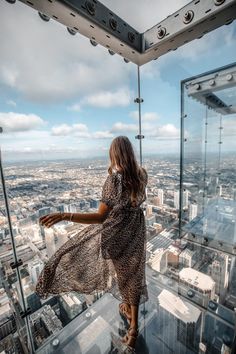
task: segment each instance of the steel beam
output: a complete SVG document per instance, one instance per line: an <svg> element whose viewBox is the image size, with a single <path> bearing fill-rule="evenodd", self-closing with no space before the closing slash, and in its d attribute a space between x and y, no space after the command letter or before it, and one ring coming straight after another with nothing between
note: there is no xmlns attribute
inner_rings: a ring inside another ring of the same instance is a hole
<svg viewBox="0 0 236 354"><path fill-rule="evenodd" d="M231 23L236 17L236 0L194 0L150 29L144 33L144 50L142 62L143 63L159 57L170 51L175 50L179 47L195 39L200 38L209 32L223 25Z"/></svg>
<svg viewBox="0 0 236 354"><path fill-rule="evenodd" d="M135 63L137 63L141 51L142 35L136 31L123 20L117 16L111 11L98 1L74 0L32 0L28 1L24 0L20 0L20 1L55 20L61 23L70 29L83 35L93 41L105 47L109 50L120 55L126 59ZM90 9L88 4L92 4Z"/></svg>
<svg viewBox="0 0 236 354"><path fill-rule="evenodd" d="M236 71L235 67L233 68L228 68L216 73L210 74L206 76L195 79L185 84L187 95L208 106L213 109L217 112L224 115L232 114L236 114L236 106L231 105L227 104L218 97L217 94L218 91L222 91L230 88L236 86Z"/></svg>
<svg viewBox="0 0 236 354"><path fill-rule="evenodd" d="M127 62L130 61L140 66L169 52L195 39L200 38L207 33L223 25L231 23L236 17L236 0L194 0L150 29L143 33L140 33L109 9L97 0L20 0L20 1L68 27L72 34L77 32L89 38L95 46L98 43L110 50L110 53L117 53L123 57Z"/></svg>

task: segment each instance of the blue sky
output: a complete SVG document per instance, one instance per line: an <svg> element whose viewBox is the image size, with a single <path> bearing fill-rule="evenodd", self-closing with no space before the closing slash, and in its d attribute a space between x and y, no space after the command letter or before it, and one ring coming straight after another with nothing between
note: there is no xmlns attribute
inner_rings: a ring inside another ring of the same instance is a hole
<svg viewBox="0 0 236 354"><path fill-rule="evenodd" d="M0 4L0 36L1 46L0 69L0 124L4 130L1 138L4 161L33 159L70 158L96 156L105 156L113 137L120 135L128 135L138 153L138 141L134 138L138 131L137 107L133 101L137 94L137 68L133 63L126 64L119 55L110 56L102 46L92 47L87 39L78 34L74 36L69 35L65 27L52 20L46 23L41 20L35 11L19 2L13 6L3 0ZM236 21L230 25L222 27L156 60L141 67L141 91L144 102L142 107L143 117L143 132L145 136L143 143L144 154L154 153L177 152L179 147L180 117L180 80L235 62L236 54ZM125 0L116 0L112 2L103 0L104 4L110 7L139 31L143 31L152 26L187 3L189 1L154 0L142 1L130 0L128 4Z"/></svg>

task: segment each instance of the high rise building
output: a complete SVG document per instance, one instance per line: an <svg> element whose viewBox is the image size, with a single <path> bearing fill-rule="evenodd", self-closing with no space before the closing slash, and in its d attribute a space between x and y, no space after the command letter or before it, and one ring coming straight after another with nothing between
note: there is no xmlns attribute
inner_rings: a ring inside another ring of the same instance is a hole
<svg viewBox="0 0 236 354"><path fill-rule="evenodd" d="M193 220L197 215L198 208L197 204L190 204L189 213L189 221Z"/></svg>
<svg viewBox="0 0 236 354"><path fill-rule="evenodd" d="M171 351L175 352L175 349L178 342L180 342L185 346L197 353L198 348L199 338L199 333L201 321L201 311L195 306L173 293L167 290L163 290L157 298L158 302L158 316L159 320L167 325L168 323L168 328L169 338L163 338L165 343Z"/></svg>
<svg viewBox="0 0 236 354"><path fill-rule="evenodd" d="M153 215L149 217L146 217L146 225L148 226L152 226L155 222L155 215Z"/></svg>
<svg viewBox="0 0 236 354"><path fill-rule="evenodd" d="M57 237L56 250L58 250L66 241L67 243L68 238L68 234L66 230L61 228L59 229L57 229Z"/></svg>
<svg viewBox="0 0 236 354"><path fill-rule="evenodd" d="M217 256L217 258L209 265L208 269L208 273L215 282L215 289L216 293L219 297L220 301L224 301L227 293L227 290L229 282L229 256L225 254L221 254Z"/></svg>
<svg viewBox="0 0 236 354"><path fill-rule="evenodd" d="M160 200L160 204L163 205L164 203L164 194L163 189L158 189L158 196Z"/></svg>
<svg viewBox="0 0 236 354"><path fill-rule="evenodd" d="M160 200L158 196L154 196L156 197L153 197L153 205L158 206L160 206Z"/></svg>
<svg viewBox="0 0 236 354"><path fill-rule="evenodd" d="M203 306L207 306L209 300L213 300L215 296L215 282L210 276L200 272L192 268L188 267L182 269L179 273L179 293L186 296L188 292L191 288L193 297L192 298L193 301Z"/></svg>
<svg viewBox="0 0 236 354"><path fill-rule="evenodd" d="M146 217L149 217L153 215L152 212L152 205L147 205L146 210Z"/></svg>
<svg viewBox="0 0 236 354"><path fill-rule="evenodd" d="M50 213L50 207L42 207L44 208L40 208L38 211L39 218L40 217L46 215Z"/></svg>
<svg viewBox="0 0 236 354"><path fill-rule="evenodd" d="M54 233L53 229L49 228L45 228L45 240L47 252L48 257L50 257L55 253L56 249Z"/></svg>
<svg viewBox="0 0 236 354"><path fill-rule="evenodd" d="M179 191L174 191L174 205L175 209L177 209L178 211L179 207Z"/></svg>
<svg viewBox="0 0 236 354"><path fill-rule="evenodd" d="M186 190L183 192L182 201L182 206L185 210L188 206L188 202L189 192L190 191ZM174 191L174 207L177 209L179 209L179 191Z"/></svg>
<svg viewBox="0 0 236 354"><path fill-rule="evenodd" d="M40 273L43 268L43 262L39 261L41 260L35 260L37 261L29 262L28 264L28 268L31 280L35 284L37 283L38 277Z"/></svg>
<svg viewBox="0 0 236 354"><path fill-rule="evenodd" d="M72 292L71 293L65 294L60 297L60 301L62 305L66 312L69 319L72 319L83 311L86 307L86 302L84 297L83 294L79 294Z"/></svg>
<svg viewBox="0 0 236 354"><path fill-rule="evenodd" d="M189 191L187 190L183 192L183 208L186 209L188 208L188 203Z"/></svg>
<svg viewBox="0 0 236 354"><path fill-rule="evenodd" d="M168 250L167 250L163 248L158 248L150 257L148 262L153 270L154 270L161 273L165 273L167 269L168 261Z"/></svg>
<svg viewBox="0 0 236 354"><path fill-rule="evenodd" d="M184 266L187 267L192 267L194 264L194 255L196 252L197 251L193 251L187 248L181 252L179 258L180 263Z"/></svg>

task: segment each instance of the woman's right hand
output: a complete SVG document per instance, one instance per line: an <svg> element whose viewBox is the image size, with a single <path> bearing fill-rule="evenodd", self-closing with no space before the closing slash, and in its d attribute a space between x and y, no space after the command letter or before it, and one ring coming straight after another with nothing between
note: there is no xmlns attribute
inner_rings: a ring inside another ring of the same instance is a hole
<svg viewBox="0 0 236 354"><path fill-rule="evenodd" d="M43 226L48 227L50 227L59 222L63 220L63 213L60 213L56 212L58 213L53 213L43 216L39 219L39 223Z"/></svg>

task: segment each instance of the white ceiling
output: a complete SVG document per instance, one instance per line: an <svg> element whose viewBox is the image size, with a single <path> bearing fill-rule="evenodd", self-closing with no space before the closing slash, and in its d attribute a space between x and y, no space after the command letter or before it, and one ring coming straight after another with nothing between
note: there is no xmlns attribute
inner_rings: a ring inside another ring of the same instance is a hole
<svg viewBox="0 0 236 354"><path fill-rule="evenodd" d="M143 32L152 27L165 18L181 8L190 2L192 2L188 0L101 0L100 2L102 3L122 18L137 30Z"/></svg>

